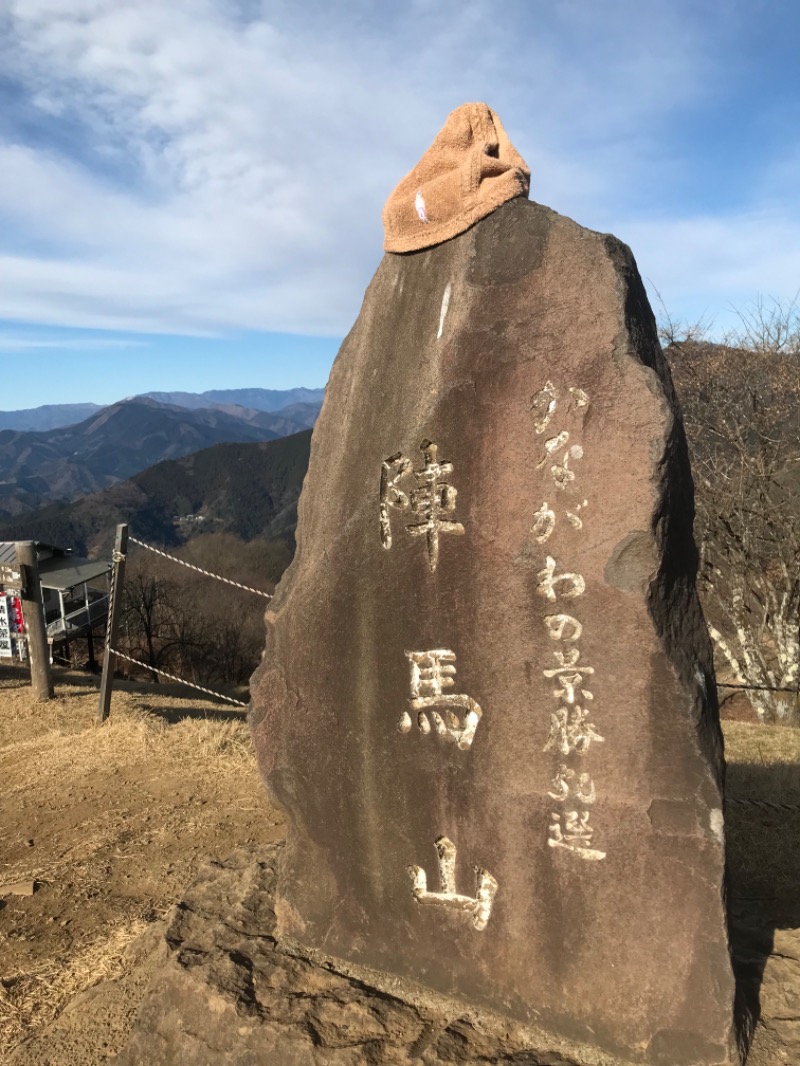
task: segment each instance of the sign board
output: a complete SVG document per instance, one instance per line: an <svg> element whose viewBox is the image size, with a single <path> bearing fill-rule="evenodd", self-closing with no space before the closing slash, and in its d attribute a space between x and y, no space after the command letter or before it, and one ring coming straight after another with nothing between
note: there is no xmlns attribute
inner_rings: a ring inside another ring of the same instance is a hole
<svg viewBox="0 0 800 1066"><path fill-rule="evenodd" d="M11 631L12 622L9 616L8 603L8 597L4 594L0 594L0 658L13 658L13 653Z"/></svg>
<svg viewBox="0 0 800 1066"><path fill-rule="evenodd" d="M24 656L24 625L21 602L19 598L12 594L0 592L0 659L13 658L15 654Z"/></svg>

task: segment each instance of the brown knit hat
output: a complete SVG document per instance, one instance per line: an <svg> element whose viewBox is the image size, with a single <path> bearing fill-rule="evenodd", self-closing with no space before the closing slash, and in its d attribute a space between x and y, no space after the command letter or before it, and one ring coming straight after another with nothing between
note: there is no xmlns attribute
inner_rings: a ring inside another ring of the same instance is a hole
<svg viewBox="0 0 800 1066"><path fill-rule="evenodd" d="M383 210L384 249L391 252L406 252L429 247L456 236L509 200L528 195L530 170L511 143L497 115L484 103L463 104L450 114L434 142L416 166L396 187L388 199Z"/></svg>

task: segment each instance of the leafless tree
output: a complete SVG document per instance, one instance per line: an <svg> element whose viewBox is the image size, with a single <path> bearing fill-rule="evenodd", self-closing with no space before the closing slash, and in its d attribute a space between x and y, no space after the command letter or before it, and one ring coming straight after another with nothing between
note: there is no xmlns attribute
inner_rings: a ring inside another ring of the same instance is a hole
<svg viewBox="0 0 800 1066"><path fill-rule="evenodd" d="M127 653L147 667L153 680L158 680L159 669L202 685L234 686L245 683L257 665L264 641L263 616L265 601L215 581L209 577L146 553L132 555L127 570L122 631ZM248 544L229 534L213 534L193 539L179 554L193 565L232 577L256 588L266 586L260 572L266 556L272 557L262 544Z"/></svg>
<svg viewBox="0 0 800 1066"><path fill-rule="evenodd" d="M787 697L800 689L800 401L800 321L796 303L760 302L740 316L741 327L718 344L698 339L696 334L682 340L673 334L667 350L683 406L696 486L696 534L700 551L699 585L711 634L723 668L736 684L747 686L753 706L764 720L785 720L799 701Z"/></svg>

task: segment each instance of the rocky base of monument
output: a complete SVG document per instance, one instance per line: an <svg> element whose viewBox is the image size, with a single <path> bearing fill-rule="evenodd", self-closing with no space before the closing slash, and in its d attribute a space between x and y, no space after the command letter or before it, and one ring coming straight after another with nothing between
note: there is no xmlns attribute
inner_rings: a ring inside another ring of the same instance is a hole
<svg viewBox="0 0 800 1066"><path fill-rule="evenodd" d="M564 1045L557 1039L389 977L341 968L334 960L309 957L306 951L276 942L274 909L275 867L281 849L278 845L259 861L242 851L223 863L209 863L174 911L164 930L165 951L142 1001L127 1047L113 1062L118 1066L138 1066L142 1063L180 1063L184 1066L363 1066L386 1066L500 1063L521 1066L620 1066L622 1061L594 1049Z"/></svg>

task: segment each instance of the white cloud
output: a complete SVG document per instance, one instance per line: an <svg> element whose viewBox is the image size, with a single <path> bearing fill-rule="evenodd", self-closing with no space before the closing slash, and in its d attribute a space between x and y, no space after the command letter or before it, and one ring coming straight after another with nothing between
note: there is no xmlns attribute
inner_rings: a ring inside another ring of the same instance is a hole
<svg viewBox="0 0 800 1066"><path fill-rule="evenodd" d="M630 224L620 236L635 249L639 268L652 290L658 289L668 310L679 306L682 318L696 320L709 315L714 319L714 331L720 334L737 323L739 314L761 293L791 301L800 287L800 218L789 219L781 212L766 210L731 214L724 217L703 216Z"/></svg>
<svg viewBox="0 0 800 1066"><path fill-rule="evenodd" d="M502 19L489 1L423 0L379 7L364 0L338 4L238 3L215 0L0 0L8 42L0 64L19 87L28 123L0 140L0 299L0 317L70 326L207 334L235 328L341 334L350 326L381 251L380 211L387 194L432 140L449 110L468 99L486 99L498 112L533 171L532 195L590 225L614 229L627 238L668 298L710 276L710 292L753 282L766 291L797 265L781 237L781 200L767 226L745 212L748 247L729 238L742 219L675 217L643 222L658 185L681 167L667 137L678 113L718 97L727 29L697 15L689 4L619 0L598 6L570 0L549 4L509 3Z"/></svg>
<svg viewBox="0 0 800 1066"><path fill-rule="evenodd" d="M12 334L0 334L0 351L10 352L47 351L74 351L87 352L148 347L147 342L126 338L92 338L60 337L51 338L24 336L16 336Z"/></svg>

